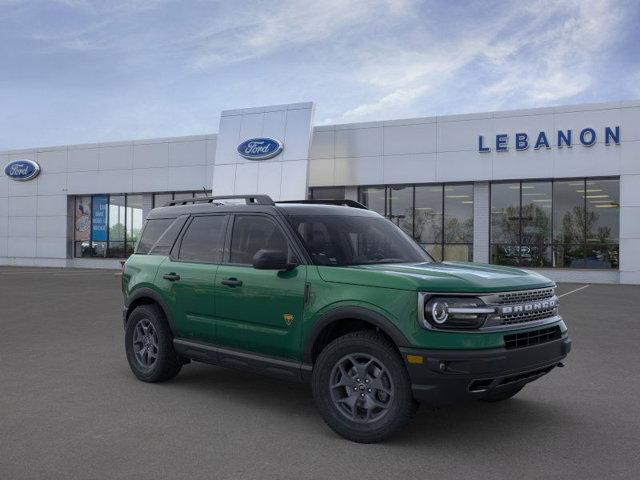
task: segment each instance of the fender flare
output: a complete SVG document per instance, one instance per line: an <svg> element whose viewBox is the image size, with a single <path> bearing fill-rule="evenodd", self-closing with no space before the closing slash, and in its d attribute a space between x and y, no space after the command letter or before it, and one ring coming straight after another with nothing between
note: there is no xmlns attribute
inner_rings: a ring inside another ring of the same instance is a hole
<svg viewBox="0 0 640 480"><path fill-rule="evenodd" d="M173 321L170 310L161 295L156 291L147 287L140 287L133 292L127 299L125 304L126 312L126 316L125 318L128 322L128 318L131 312L130 306L137 300L143 298L149 298L159 305L163 312L167 320L172 331L175 333Z"/></svg>
<svg viewBox="0 0 640 480"><path fill-rule="evenodd" d="M360 320L371 324L380 329L391 338L398 347L408 346L409 342L400 329L384 316L368 308L351 306L337 307L323 314L314 324L312 328L305 337L304 342L304 362L308 364L313 364L313 348L322 331L328 326L337 321L348 319Z"/></svg>

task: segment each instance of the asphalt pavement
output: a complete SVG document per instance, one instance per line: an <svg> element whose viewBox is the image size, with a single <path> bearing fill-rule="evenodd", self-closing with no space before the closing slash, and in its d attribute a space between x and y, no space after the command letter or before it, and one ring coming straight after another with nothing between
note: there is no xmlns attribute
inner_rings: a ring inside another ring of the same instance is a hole
<svg viewBox="0 0 640 480"><path fill-rule="evenodd" d="M119 277L113 271L0 267L0 479L341 479L635 479L640 478L640 286L592 285L561 297L561 311L569 327L574 346L565 366L528 386L513 400L496 404L475 403L437 410L421 409L410 426L383 444L369 445L354 444L334 435L316 412L308 386L201 364L186 365L176 379L163 384L146 384L134 379L124 356ZM559 294L569 293L583 285L561 284Z"/></svg>

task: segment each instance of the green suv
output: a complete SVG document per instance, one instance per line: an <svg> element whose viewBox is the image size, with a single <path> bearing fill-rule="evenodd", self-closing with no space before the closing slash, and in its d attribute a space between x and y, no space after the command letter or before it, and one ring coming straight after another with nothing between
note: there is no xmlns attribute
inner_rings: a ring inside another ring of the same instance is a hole
<svg viewBox="0 0 640 480"><path fill-rule="evenodd" d="M566 326L559 314L554 282L527 270L481 264L436 261L392 222L353 201L322 201L274 202L265 195L200 198L173 202L150 212L135 252L124 264L122 279L126 355L134 375L145 383L170 380L191 360L312 383L313 397L324 420L336 433L356 442L374 442L383 439L410 420L419 403L435 407L465 400L501 401L514 396L528 383L558 367L571 348Z"/></svg>

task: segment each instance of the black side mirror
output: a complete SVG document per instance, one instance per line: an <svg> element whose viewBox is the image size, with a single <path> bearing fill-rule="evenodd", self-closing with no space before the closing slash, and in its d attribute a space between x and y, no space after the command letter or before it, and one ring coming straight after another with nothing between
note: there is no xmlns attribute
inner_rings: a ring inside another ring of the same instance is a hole
<svg viewBox="0 0 640 480"><path fill-rule="evenodd" d="M296 267L297 265L293 263L288 263L286 253L279 250L273 250L261 249L253 256L253 267L257 269L266 270L290 270Z"/></svg>

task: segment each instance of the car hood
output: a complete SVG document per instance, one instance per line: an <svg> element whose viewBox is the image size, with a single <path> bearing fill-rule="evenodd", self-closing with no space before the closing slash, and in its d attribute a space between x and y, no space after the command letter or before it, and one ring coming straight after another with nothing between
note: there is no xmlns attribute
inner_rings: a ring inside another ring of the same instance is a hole
<svg viewBox="0 0 640 480"><path fill-rule="evenodd" d="M382 264L342 267L318 267L320 276L326 281L339 283L406 290L460 293L479 293L539 288L550 286L553 282L540 274L522 269L494 265L459 262L426 262L424 263Z"/></svg>

